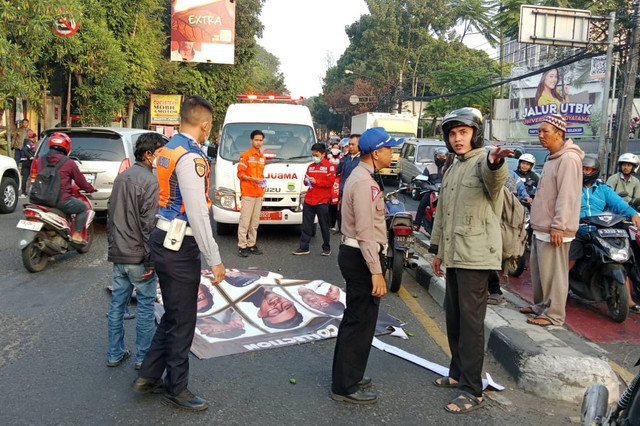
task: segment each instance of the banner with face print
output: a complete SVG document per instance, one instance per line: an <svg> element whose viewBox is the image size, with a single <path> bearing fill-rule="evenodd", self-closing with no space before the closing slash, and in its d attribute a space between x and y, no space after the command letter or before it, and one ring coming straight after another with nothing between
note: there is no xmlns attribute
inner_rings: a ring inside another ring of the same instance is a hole
<svg viewBox="0 0 640 426"><path fill-rule="evenodd" d="M234 64L235 26L235 13L236 5L235 0L172 0L171 25L171 61L180 61L227 64Z"/></svg>
<svg viewBox="0 0 640 426"><path fill-rule="evenodd" d="M267 271L227 269L225 280L217 286L211 285L213 274L208 270L202 271L197 301L197 321L194 339L191 350L198 358L202 359L304 343L336 337L346 302L346 293L337 286L322 280L303 280L285 279L282 275ZM398 319L380 312L376 328L376 334L390 333L389 327L403 325ZM158 322L164 312L161 293L159 293L155 311Z"/></svg>
<svg viewBox="0 0 640 426"><path fill-rule="evenodd" d="M594 138L599 136L601 123L603 118L602 109L604 82L604 70L605 56L582 60L563 67L553 68L543 73L515 81L510 86L509 136L510 140L537 138L538 130L545 115L553 114L561 114L567 123L567 129L566 136L572 138L588 137Z"/></svg>

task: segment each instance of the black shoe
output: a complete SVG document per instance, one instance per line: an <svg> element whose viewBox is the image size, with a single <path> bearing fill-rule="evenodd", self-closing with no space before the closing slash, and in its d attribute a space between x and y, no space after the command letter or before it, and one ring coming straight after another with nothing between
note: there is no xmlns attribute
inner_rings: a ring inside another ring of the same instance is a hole
<svg viewBox="0 0 640 426"><path fill-rule="evenodd" d="M155 394L164 393L164 380L160 379L139 377L132 382L132 390L138 393L142 394L155 393Z"/></svg>
<svg viewBox="0 0 640 426"><path fill-rule="evenodd" d="M162 402L166 405L172 405L178 408L190 411L201 411L206 410L209 406L208 402L203 399L196 396L192 392L185 388L179 395L173 396L165 392Z"/></svg>
<svg viewBox="0 0 640 426"><path fill-rule="evenodd" d="M142 362L138 362L134 364L134 369L136 370L140 370L142 366Z"/></svg>
<svg viewBox="0 0 640 426"><path fill-rule="evenodd" d="M238 256L243 257L247 257L249 256L249 252L247 248L240 248L238 252Z"/></svg>
<svg viewBox="0 0 640 426"><path fill-rule="evenodd" d="M331 250L322 250L324 251L320 254L323 256L330 256L331 254Z"/></svg>
<svg viewBox="0 0 640 426"><path fill-rule="evenodd" d="M120 365L125 361L131 356L131 352L129 350L125 350L123 355L119 360L115 361L108 361L107 363L107 367L116 367Z"/></svg>
<svg viewBox="0 0 640 426"><path fill-rule="evenodd" d="M262 250L261 250L255 245L256 246L248 247L247 248L249 254L257 255L261 255L263 254Z"/></svg>
<svg viewBox="0 0 640 426"><path fill-rule="evenodd" d="M293 255L307 255L310 253L309 249L304 250L304 249L299 248L292 252Z"/></svg>
<svg viewBox="0 0 640 426"><path fill-rule="evenodd" d="M343 395L331 393L331 397L333 400L351 403L354 404L373 404L377 402L377 394L373 392L361 390L358 390L357 392L347 395Z"/></svg>
<svg viewBox="0 0 640 426"><path fill-rule="evenodd" d="M137 314L133 313L126 312L124 315L124 320L127 320L134 319L136 315Z"/></svg>
<svg viewBox="0 0 640 426"><path fill-rule="evenodd" d="M370 384L371 386L372 381L371 377L365 376L358 382L358 386L362 388L363 387L368 387Z"/></svg>

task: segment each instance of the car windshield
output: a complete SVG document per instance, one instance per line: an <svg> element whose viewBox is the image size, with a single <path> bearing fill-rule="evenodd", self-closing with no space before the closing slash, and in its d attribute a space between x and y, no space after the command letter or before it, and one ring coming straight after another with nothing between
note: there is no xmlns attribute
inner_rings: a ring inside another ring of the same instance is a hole
<svg viewBox="0 0 640 426"><path fill-rule="evenodd" d="M257 129L264 133L264 141L262 149L267 160L282 161L307 162L311 160L311 146L316 142L315 133L311 127L302 125L288 124L246 123L233 123L225 125L219 145L219 154L222 158L236 162L241 154L251 147L250 133Z"/></svg>
<svg viewBox="0 0 640 426"><path fill-rule="evenodd" d="M441 147L444 145L423 145L417 147L417 153L415 161L419 163L433 162L434 158L434 153L436 149Z"/></svg>
<svg viewBox="0 0 640 426"><path fill-rule="evenodd" d="M81 161L122 161L126 156L124 145L120 136L116 134L106 133L78 132L70 132L69 135L72 141L72 147L70 156L74 157ZM38 158L48 153L48 144L51 133L44 138L41 147L38 153Z"/></svg>

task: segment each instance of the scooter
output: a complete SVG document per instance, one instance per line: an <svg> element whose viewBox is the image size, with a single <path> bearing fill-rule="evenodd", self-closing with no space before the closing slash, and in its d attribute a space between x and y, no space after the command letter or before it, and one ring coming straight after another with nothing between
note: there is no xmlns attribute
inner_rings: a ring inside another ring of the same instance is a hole
<svg viewBox="0 0 640 426"><path fill-rule="evenodd" d="M575 265L569 273L569 288L573 293L586 300L599 302L606 301L610 313L613 320L620 323L624 321L628 314L629 303L626 285L627 269L634 260L629 241L629 236L626 230L619 227L626 218L626 216L604 213L580 219L581 223L587 226L588 232L584 247L584 256L576 261Z"/></svg>
<svg viewBox="0 0 640 426"><path fill-rule="evenodd" d="M406 212L404 203L398 199L398 194L408 188L405 186L393 191L385 194L385 214L388 233L387 264L387 269L390 275L389 286L389 290L394 293L399 291L405 266L409 266L409 259L414 258L412 247L415 241L412 225L413 220L411 214Z"/></svg>
<svg viewBox="0 0 640 426"><path fill-rule="evenodd" d="M631 241L630 245L635 259L640 259L640 229L629 222L627 229ZM640 298L640 264L637 262L633 262L628 270L628 275L632 283L636 295ZM629 202L629 205L633 207L636 211L640 211L640 198L635 198Z"/></svg>
<svg viewBox="0 0 640 426"><path fill-rule="evenodd" d="M22 253L23 266L29 271L33 273L42 271L46 266L50 257L65 253L74 250L84 254L90 249L93 239L93 221L95 214L87 197L77 186L72 185L72 196L81 200L87 205L87 221L82 236L86 243L76 243L71 238L71 231L75 223L75 215L68 217L61 210L32 203L25 203L24 208L25 219L18 221L17 228L24 230L18 243Z"/></svg>
<svg viewBox="0 0 640 426"><path fill-rule="evenodd" d="M417 199L421 200L425 193L428 193L429 200L425 208L425 216L422 225L428 234L431 235L437 207L437 203L441 186L441 182L432 182L427 175L418 175L412 180L413 186L412 194L417 188L418 192Z"/></svg>
<svg viewBox="0 0 640 426"><path fill-rule="evenodd" d="M608 401L608 390L602 383L597 383L589 387L585 392L581 408L581 425L598 425L609 426L619 425L640 426L640 372L638 372L635 377L627 387L618 401L616 405L607 409ZM640 365L640 358L636 364L636 366Z"/></svg>

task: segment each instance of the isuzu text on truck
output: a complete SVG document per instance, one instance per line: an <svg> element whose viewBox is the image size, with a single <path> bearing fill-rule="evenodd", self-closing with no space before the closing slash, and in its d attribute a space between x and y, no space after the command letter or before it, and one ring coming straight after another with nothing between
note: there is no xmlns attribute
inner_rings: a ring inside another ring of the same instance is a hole
<svg viewBox="0 0 640 426"><path fill-rule="evenodd" d="M317 141L310 112L306 106L275 103L240 103L230 105L225 116L214 172L214 190L213 211L217 234L223 234L231 232L231 225L239 223L241 202L240 183L237 177L237 170L239 155L251 147L250 135L253 130L261 130L265 137L262 149L267 160L264 172L267 183L260 218L262 224L301 224L303 203L307 188L303 183L304 176L311 161L311 146Z"/></svg>
<svg viewBox="0 0 640 426"><path fill-rule="evenodd" d="M351 126L351 134L361 134L366 130L373 127L384 127L387 132L391 137L396 139L401 138L405 139L410 138L415 138L417 135L418 117L409 113L392 113L366 112L352 117ZM391 164L389 168L380 169L380 173L385 176L397 177L399 172L398 165L398 160L402 145L399 145L393 148L393 155Z"/></svg>

